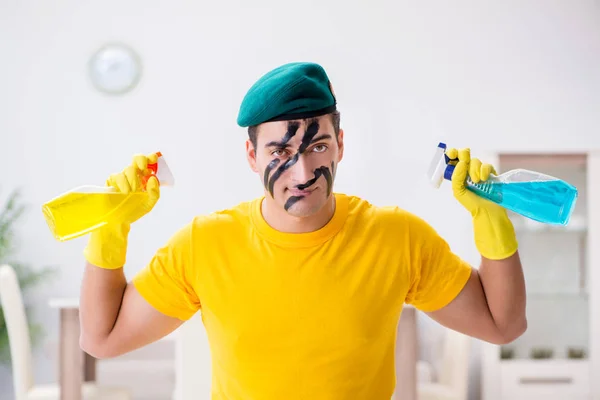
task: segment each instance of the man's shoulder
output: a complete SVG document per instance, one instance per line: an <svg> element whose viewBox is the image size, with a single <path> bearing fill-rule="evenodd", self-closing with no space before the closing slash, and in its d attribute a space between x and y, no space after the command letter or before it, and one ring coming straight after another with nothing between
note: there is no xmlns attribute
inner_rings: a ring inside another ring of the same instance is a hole
<svg viewBox="0 0 600 400"><path fill-rule="evenodd" d="M190 226L195 230L212 231L225 229L229 230L237 226L242 227L247 226L251 220L252 209L259 199L253 199L251 200L242 201L229 207L202 214L195 215L190 222Z"/></svg>
<svg viewBox="0 0 600 400"><path fill-rule="evenodd" d="M416 232L421 232L430 228L429 223L422 217L413 212L398 205L388 204L376 204L371 201L356 195L345 195L348 200L348 206L349 216L357 223L363 225L369 225L379 229L383 228L402 229L407 229Z"/></svg>
<svg viewBox="0 0 600 400"><path fill-rule="evenodd" d="M167 246L173 248L185 249L194 248L198 243L202 243L204 249L213 249L218 250L225 243L234 245L238 245L247 238L248 226L250 223L252 207L256 199L239 203L231 207L193 216L182 226L173 233L167 242Z"/></svg>
<svg viewBox="0 0 600 400"><path fill-rule="evenodd" d="M373 202L357 195L343 195L347 198L349 215L364 218L370 218L368 219L376 218L384 220L390 219L391 220L396 220L407 221L414 218L419 218L417 215L397 205L388 204L380 205L376 204Z"/></svg>

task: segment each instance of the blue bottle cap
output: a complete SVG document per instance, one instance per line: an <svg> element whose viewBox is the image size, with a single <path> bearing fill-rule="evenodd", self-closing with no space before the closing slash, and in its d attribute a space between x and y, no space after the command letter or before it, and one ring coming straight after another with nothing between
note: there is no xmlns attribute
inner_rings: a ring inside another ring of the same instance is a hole
<svg viewBox="0 0 600 400"><path fill-rule="evenodd" d="M455 167L455 165L447 165L444 174L444 179L449 180L451 180Z"/></svg>

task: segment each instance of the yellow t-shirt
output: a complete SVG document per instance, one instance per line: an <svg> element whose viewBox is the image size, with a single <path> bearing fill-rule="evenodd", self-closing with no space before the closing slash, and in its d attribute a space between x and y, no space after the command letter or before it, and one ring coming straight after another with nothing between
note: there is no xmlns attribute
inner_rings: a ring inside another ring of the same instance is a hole
<svg viewBox="0 0 600 400"><path fill-rule="evenodd" d="M394 351L398 321L405 301L424 311L436 310L450 302L464 286L472 268L449 250L446 242L423 220L397 207L377 207L360 198L336 193L336 209L334 216L326 226L315 232L298 234L277 232L265 222L261 214L261 199L243 203L230 209L198 217L174 235L167 245L158 251L147 267L134 277L134 285L149 303L164 314L185 320L200 310L208 338L212 360L212 398L222 400L293 400L297 399L360 400L389 400L395 388Z"/></svg>

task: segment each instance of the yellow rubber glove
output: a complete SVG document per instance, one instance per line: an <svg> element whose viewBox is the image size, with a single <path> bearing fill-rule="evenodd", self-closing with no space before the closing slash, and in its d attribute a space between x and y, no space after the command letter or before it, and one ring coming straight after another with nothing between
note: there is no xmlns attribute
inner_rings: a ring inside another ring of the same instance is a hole
<svg viewBox="0 0 600 400"><path fill-rule="evenodd" d="M118 216L118 222L108 224L90 233L90 237L84 252L84 256L90 264L107 269L115 269L123 267L126 260L127 242L131 224L150 212L160 197L159 180L154 176L150 176L150 171L146 166L157 161L157 154L151 154L147 156L137 154L133 158L133 163L120 172L113 174L106 180L106 185L114 188L123 193L145 192L144 201L133 209ZM144 186L145 178L147 181ZM137 201L139 199L131 199Z"/></svg>
<svg viewBox="0 0 600 400"><path fill-rule="evenodd" d="M473 223L475 243L478 250L483 257L494 260L506 259L517 251L518 245L513 225L504 208L499 205L479 196L467 189L466 184L467 175L475 183L486 182L491 174L497 174L492 165L483 163L478 159L470 157L470 148L458 150L450 147L445 154L451 159L457 159L452 177L452 185L454 197L471 213Z"/></svg>

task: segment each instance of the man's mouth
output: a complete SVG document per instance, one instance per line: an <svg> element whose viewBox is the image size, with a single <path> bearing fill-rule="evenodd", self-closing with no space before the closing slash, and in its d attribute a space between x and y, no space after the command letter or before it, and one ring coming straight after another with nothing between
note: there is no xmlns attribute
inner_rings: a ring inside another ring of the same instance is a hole
<svg viewBox="0 0 600 400"><path fill-rule="evenodd" d="M314 188L311 190L304 189L304 190L296 188L289 188L288 190L291 195L294 196L307 196L311 194L314 189Z"/></svg>

